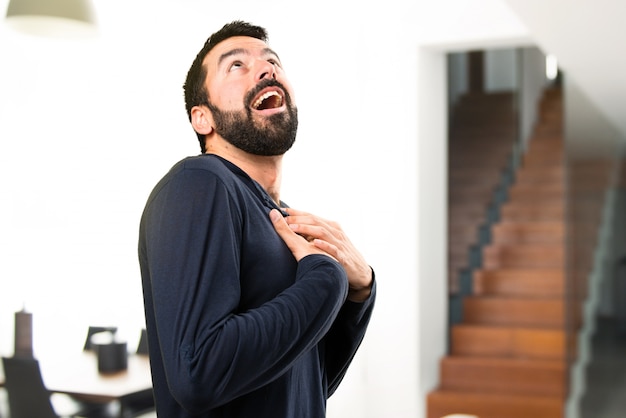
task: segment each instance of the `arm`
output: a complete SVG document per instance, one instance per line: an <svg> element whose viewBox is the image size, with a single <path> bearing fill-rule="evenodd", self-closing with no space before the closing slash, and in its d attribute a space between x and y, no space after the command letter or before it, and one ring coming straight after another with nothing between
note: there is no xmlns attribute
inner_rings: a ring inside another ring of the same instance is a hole
<svg viewBox="0 0 626 418"><path fill-rule="evenodd" d="M326 354L326 370L328 381L328 390L329 396L334 392L343 378L354 356L364 337L373 310L376 291L374 272L365 261L364 257L354 246L338 224L292 208L285 208L289 215L284 221L275 220L273 225L295 255L299 245L306 242L326 251L331 256L339 261L346 271L350 287L348 297L325 340Z"/></svg>
<svg viewBox="0 0 626 418"><path fill-rule="evenodd" d="M331 396L337 388L342 380L358 349L364 337L373 311L376 295L376 283L374 279L371 291L371 295L364 303L346 301L334 323L326 338L326 369L328 380L328 396Z"/></svg>
<svg viewBox="0 0 626 418"><path fill-rule="evenodd" d="M286 221L292 231L301 236L337 260L345 269L348 277L349 285L349 292L348 299L354 302L362 302L369 298L373 282L373 271L367 263L362 255L352 243L339 224L308 213L290 208L283 209L289 214ZM280 234L283 239L288 234Z"/></svg>
<svg viewBox="0 0 626 418"><path fill-rule="evenodd" d="M241 220L228 192L218 179L208 178L206 174L167 186L151 204L151 211L146 220L147 248L159 342L170 391L180 404L189 411L198 412L213 408L269 383L287 370L299 356L319 342L329 330L347 295L347 281L344 270L333 260L310 244L308 250L301 250L294 284L270 301L256 308L243 312L238 312ZM191 178L198 174L188 173Z"/></svg>

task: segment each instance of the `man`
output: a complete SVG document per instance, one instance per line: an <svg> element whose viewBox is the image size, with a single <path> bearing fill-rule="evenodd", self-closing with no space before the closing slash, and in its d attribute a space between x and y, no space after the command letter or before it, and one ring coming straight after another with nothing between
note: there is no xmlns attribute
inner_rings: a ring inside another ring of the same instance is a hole
<svg viewBox="0 0 626 418"><path fill-rule="evenodd" d="M283 155L296 140L297 116L293 93L277 54L268 47L266 30L237 20L226 25L209 38L191 66L184 87L188 116L201 144L202 154L179 161L157 185L149 197L141 220L139 250L150 355L157 412L163 418L192 417L308 418L325 417L326 401L340 383L363 338L374 305L375 287L373 271L337 224L286 206L280 199L281 164Z"/></svg>

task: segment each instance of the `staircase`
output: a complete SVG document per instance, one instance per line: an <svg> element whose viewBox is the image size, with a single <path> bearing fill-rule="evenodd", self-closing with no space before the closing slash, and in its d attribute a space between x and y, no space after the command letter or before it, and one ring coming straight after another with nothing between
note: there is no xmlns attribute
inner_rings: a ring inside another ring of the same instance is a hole
<svg viewBox="0 0 626 418"><path fill-rule="evenodd" d="M436 418L455 413L472 414L482 418L558 418L563 416L564 402L567 396L567 374L564 294L565 284L565 227L564 210L565 204L561 98L560 89L546 90L540 106L539 119L506 201L501 208L500 219L491 229L491 242L482 249L482 269L474 271L472 294L463 298L463 321L451 327L450 353L440 361L440 386L427 396L427 418Z"/></svg>
<svg viewBox="0 0 626 418"><path fill-rule="evenodd" d="M453 109L449 137L448 221L449 229L448 267L449 289L454 293L459 290L459 274L469 267L468 250L478 243L478 228L487 221L488 206L492 203L493 194L510 159L516 135L516 128L513 93L475 93L464 95Z"/></svg>

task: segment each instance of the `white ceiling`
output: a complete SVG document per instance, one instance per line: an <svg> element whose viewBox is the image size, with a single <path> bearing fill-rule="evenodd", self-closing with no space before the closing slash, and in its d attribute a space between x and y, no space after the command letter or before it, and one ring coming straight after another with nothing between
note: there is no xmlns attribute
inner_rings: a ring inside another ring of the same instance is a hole
<svg viewBox="0 0 626 418"><path fill-rule="evenodd" d="M626 24L624 20L626 13L626 1L622 0L504 0L526 25L531 33L536 43L545 53L554 54L557 58L565 76L573 80L578 86L626 138L626 78Z"/></svg>

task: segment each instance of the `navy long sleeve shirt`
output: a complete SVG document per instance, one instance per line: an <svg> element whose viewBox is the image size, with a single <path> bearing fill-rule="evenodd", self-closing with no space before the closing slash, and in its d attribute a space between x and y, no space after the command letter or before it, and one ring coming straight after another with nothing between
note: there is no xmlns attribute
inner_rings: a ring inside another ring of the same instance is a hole
<svg viewBox="0 0 626 418"><path fill-rule="evenodd" d="M341 381L364 336L375 300L375 283L369 299L363 303L347 302L348 285L345 270L329 256L310 255L297 262L274 228L269 218L269 210L278 207L259 185L236 166L217 156L207 154L182 160L156 185L147 202L140 225L139 253L154 391L158 416L164 418L192 417L265 418L320 418L325 416L326 401Z"/></svg>

